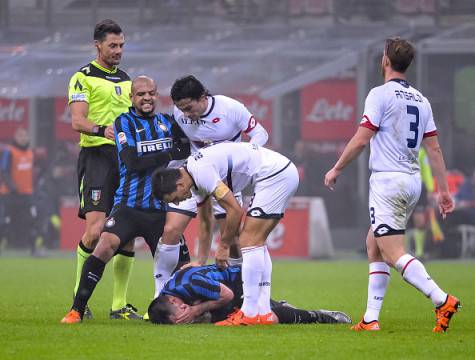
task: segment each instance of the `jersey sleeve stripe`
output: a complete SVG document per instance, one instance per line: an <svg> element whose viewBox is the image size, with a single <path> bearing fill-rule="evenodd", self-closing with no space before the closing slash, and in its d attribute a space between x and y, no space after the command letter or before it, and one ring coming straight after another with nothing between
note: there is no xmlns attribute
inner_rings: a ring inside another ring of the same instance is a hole
<svg viewBox="0 0 475 360"><path fill-rule="evenodd" d="M435 136L439 135L437 134L437 130L433 130L435 131L429 131L431 132L424 133L423 138Z"/></svg>
<svg viewBox="0 0 475 360"><path fill-rule="evenodd" d="M257 124L257 120L255 119L253 115L250 116L248 123L248 128L243 132L248 133L251 131L255 128Z"/></svg>
<svg viewBox="0 0 475 360"><path fill-rule="evenodd" d="M362 120L360 124L361 127L364 127L369 129L373 131L378 131L379 129L380 128L376 126L371 123L371 121L367 115L364 115Z"/></svg>

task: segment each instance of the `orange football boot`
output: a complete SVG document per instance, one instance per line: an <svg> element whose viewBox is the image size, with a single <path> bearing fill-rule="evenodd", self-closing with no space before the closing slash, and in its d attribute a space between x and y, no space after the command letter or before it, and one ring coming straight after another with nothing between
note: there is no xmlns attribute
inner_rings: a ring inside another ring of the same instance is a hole
<svg viewBox="0 0 475 360"><path fill-rule="evenodd" d="M355 325L350 328L351 330L358 331L379 331L380 329L379 322L376 320L374 320L368 323L364 322L364 319L363 319Z"/></svg>
<svg viewBox="0 0 475 360"><path fill-rule="evenodd" d="M216 326L242 326L240 325L246 326L255 325L259 324L259 317L258 315L254 317L249 317L245 316L243 312L240 310L229 315L228 318L222 321L218 322L215 323Z"/></svg>
<svg viewBox="0 0 475 360"><path fill-rule="evenodd" d="M71 324L78 323L82 321L81 316L79 312L75 310L70 310L66 315L61 321L61 323L66 324Z"/></svg>
<svg viewBox="0 0 475 360"><path fill-rule="evenodd" d="M449 294L448 294L446 300L444 304L435 309L436 317L436 324L432 331L436 333L440 333L444 332L448 329L451 318L458 310L461 305L459 299Z"/></svg>
<svg viewBox="0 0 475 360"><path fill-rule="evenodd" d="M258 318L259 324L264 325L273 325L274 323L274 316L272 312L269 312L269 313L262 315L258 315Z"/></svg>

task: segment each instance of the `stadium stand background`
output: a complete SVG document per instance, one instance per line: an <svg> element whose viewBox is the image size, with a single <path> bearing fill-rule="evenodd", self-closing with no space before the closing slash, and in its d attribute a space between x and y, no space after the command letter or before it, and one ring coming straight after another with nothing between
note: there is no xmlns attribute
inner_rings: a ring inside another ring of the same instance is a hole
<svg viewBox="0 0 475 360"><path fill-rule="evenodd" d="M75 202L75 133L70 130L66 101L67 83L72 73L90 61L95 55L91 40L93 25L100 19L111 18L121 23L127 42L121 66L132 76L146 74L158 80L162 112L170 109L169 92L172 82L181 75L192 73L202 80L212 93L229 95L241 99L271 133L270 146L292 158L301 170L302 182L298 195L324 198L335 250L343 252L353 252L362 247L361 241L367 229L367 157L363 157L345 173L336 193L329 193L322 185L323 174L331 166L358 124L365 96L370 88L381 83L379 64L384 38L401 35L416 43L418 54L408 79L431 100L448 166L455 174L470 175L474 168L475 107L472 99L475 92L475 3L471 1L449 0L279 0L166 0L162 1L140 0L134 2L122 0L0 0L0 142L9 142L17 126L28 127L37 156L36 191L41 202L59 204L49 209L43 230L49 248L59 247L57 232L49 219L65 203ZM442 255L451 256L443 247L438 250Z"/></svg>

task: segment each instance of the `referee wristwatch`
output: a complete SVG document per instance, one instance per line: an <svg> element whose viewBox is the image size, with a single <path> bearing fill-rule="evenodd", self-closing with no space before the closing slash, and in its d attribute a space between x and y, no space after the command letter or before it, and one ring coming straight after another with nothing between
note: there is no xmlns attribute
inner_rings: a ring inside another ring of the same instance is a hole
<svg viewBox="0 0 475 360"><path fill-rule="evenodd" d="M92 129L92 135L95 136L101 137L105 137L105 134L106 126L98 125L94 125Z"/></svg>

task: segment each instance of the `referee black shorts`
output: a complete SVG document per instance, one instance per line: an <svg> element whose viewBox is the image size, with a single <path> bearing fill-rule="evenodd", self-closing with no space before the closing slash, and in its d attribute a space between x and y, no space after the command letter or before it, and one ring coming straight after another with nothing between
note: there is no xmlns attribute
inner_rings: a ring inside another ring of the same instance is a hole
<svg viewBox="0 0 475 360"><path fill-rule="evenodd" d="M106 220L104 225L103 232L108 232L114 234L120 238L120 248L124 247L127 243L138 237L143 237L150 249L153 257L155 252L158 242L163 233L166 219L166 211L160 210L137 209L123 205L118 205L113 208L110 215Z"/></svg>
<svg viewBox="0 0 475 360"><path fill-rule="evenodd" d="M78 216L84 219L87 212L95 211L104 212L107 216L112 209L114 196L116 190L119 184L119 171L118 164L117 149L115 145L103 145L95 147L83 147L79 153L78 166L78 174L79 196L80 204Z"/></svg>

